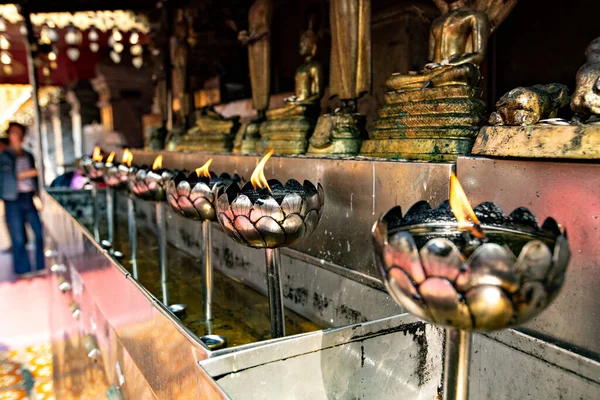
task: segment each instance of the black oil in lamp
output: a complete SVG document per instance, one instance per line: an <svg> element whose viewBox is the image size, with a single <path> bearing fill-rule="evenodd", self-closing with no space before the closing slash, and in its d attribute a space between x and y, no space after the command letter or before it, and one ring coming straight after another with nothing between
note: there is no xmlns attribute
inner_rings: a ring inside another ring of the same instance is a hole
<svg viewBox="0 0 600 400"><path fill-rule="evenodd" d="M291 178L285 185L277 180L266 180L264 173L264 166L273 153L272 149L259 163L253 173L250 181L241 187L236 183L231 184L217 199L217 217L227 235L238 243L248 247L265 249L266 256L267 278L272 338L285 336L283 301L281 293L280 262L279 248L288 246L309 235L314 231L321 217L325 198L323 189L320 184L316 186L308 180L301 184Z"/></svg>
<svg viewBox="0 0 600 400"><path fill-rule="evenodd" d="M525 208L519 208L506 216L494 203L483 203L472 209L456 177L451 175L450 200L433 209L424 201L415 204L403 215L399 206L387 212L372 228L375 259L387 289L396 302L409 312L426 321L446 328L444 383L444 399L467 399L471 331L489 332L523 324L541 313L557 295L562 285L570 256L566 234L553 219L549 217L540 227L532 213Z"/></svg>
<svg viewBox="0 0 600 400"><path fill-rule="evenodd" d="M212 326L213 314L212 310L213 294L212 235L212 222L217 220L215 205L218 196L223 193L226 187L241 180L238 175L231 176L226 173L218 175L208 169L212 162L212 157L203 166L188 174L180 172L167 183L166 190L167 199L174 211L186 218L202 222L202 247L204 256L202 269L203 273L204 314L207 328L207 335L200 339L212 349L223 347L226 343L223 337L212 334Z"/></svg>

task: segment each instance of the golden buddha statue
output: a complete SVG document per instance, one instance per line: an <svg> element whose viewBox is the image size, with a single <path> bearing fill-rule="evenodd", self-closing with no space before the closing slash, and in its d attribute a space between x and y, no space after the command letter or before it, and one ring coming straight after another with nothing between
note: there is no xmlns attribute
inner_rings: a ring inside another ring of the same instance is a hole
<svg viewBox="0 0 600 400"><path fill-rule="evenodd" d="M218 113L212 106L207 106L196 111L195 120L196 125L187 131L187 134L182 138L177 146L177 150L209 151L214 152L231 152L233 148L233 143L236 133L239 128L239 116L227 118Z"/></svg>
<svg viewBox="0 0 600 400"><path fill-rule="evenodd" d="M577 74L575 91L572 97L571 108L576 115L576 119L580 121L588 120L590 122L597 122L600 118L600 38L596 38L589 45L586 51L586 62L580 69Z"/></svg>
<svg viewBox="0 0 600 400"><path fill-rule="evenodd" d="M248 57L252 94L252 100L253 106L257 113L256 119L247 125L244 134L244 143L242 146L242 152L247 153L254 153L257 144L260 139L259 131L261 122L265 120L265 112L269 105L270 91L270 66L271 62L270 41L270 33L273 10L273 4L272 0L255 0L249 11L248 24L248 30L243 30L238 33L238 39L242 45L248 46Z"/></svg>
<svg viewBox="0 0 600 400"><path fill-rule="evenodd" d="M443 14L432 23L429 42L429 62L420 73L394 74L386 81L387 92L384 105L379 112L379 118L370 134L370 140L363 143L360 154L381 157L434 160L440 161L451 160L470 151L480 126L485 122L485 105L481 99L482 90L477 87L481 77L479 66L484 60L489 36L516 4L517 0L433 0Z"/></svg>
<svg viewBox="0 0 600 400"><path fill-rule="evenodd" d="M277 154L305 154L308 144L308 137L314 128L320 109L320 102L323 92L323 70L320 62L314 60L317 48L317 36L310 23L309 29L301 36L299 45L300 55L304 57L304 63L296 70L295 79L295 90L294 95L284 100L285 104L282 108L265 111L267 120L260 126L260 133L263 139L264 148L274 148Z"/></svg>
<svg viewBox="0 0 600 400"><path fill-rule="evenodd" d="M331 96L339 98L342 104L334 113L321 116L310 140L310 145L307 153L313 155L329 155L348 156L357 154L364 136L366 136L366 117L357 112L357 102L359 98L370 91L372 74L371 69L371 0L330 0L331 54L330 77L329 87Z"/></svg>

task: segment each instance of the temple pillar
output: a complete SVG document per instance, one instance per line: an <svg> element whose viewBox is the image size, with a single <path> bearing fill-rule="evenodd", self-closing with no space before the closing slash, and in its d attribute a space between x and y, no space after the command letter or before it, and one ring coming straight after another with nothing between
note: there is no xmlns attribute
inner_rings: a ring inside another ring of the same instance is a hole
<svg viewBox="0 0 600 400"><path fill-rule="evenodd" d="M71 110L69 112L71 119L72 130L73 144L74 155L75 159L80 159L83 155L83 130L81 114L80 109L80 103L74 91L70 89L66 94L66 99L70 106L71 106Z"/></svg>

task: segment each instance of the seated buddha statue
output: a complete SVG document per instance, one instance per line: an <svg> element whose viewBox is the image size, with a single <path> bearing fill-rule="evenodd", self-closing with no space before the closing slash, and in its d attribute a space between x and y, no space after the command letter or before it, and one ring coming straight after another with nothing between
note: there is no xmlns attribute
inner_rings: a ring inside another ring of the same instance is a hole
<svg viewBox="0 0 600 400"><path fill-rule="evenodd" d="M266 113L267 120L277 120L300 116L310 115L314 115L314 110L319 108L319 103L323 93L323 73L321 63L313 59L317 49L317 37L311 27L301 36L299 47L300 51L300 55L304 57L304 63L296 70L295 77L295 90L294 95L289 97L284 100L285 106L281 108L269 110Z"/></svg>
<svg viewBox="0 0 600 400"><path fill-rule="evenodd" d="M429 45L429 57L430 61L420 73L394 74L386 81L386 87L391 90L406 90L453 85L461 85L476 86L480 79L479 67L485 56L487 44L490 33L490 25L488 15L484 12L467 6L463 0L446 0L448 12L435 20L431 26Z"/></svg>
<svg viewBox="0 0 600 400"><path fill-rule="evenodd" d="M486 120L486 106L482 99L482 90L478 87L481 77L479 67L485 57L488 39L493 30L506 18L518 0L433 0L443 14L432 22L429 39L429 63L420 72L398 73L391 75L386 82L387 91L384 102L378 113L378 118L369 133L369 140L364 141L361 147L361 155L372 157L399 158L432 161L451 161L470 151L480 127Z"/></svg>
<svg viewBox="0 0 600 400"><path fill-rule="evenodd" d="M317 49L317 36L311 26L300 38L300 55L304 57L304 61L296 71L295 78L295 89L294 94L284 100L285 104L282 108L266 110L266 121L260 125L261 145L263 149L274 148L277 154L305 154L308 144L308 138L314 129L320 110L320 102L323 92L323 73L321 63L313 59Z"/></svg>

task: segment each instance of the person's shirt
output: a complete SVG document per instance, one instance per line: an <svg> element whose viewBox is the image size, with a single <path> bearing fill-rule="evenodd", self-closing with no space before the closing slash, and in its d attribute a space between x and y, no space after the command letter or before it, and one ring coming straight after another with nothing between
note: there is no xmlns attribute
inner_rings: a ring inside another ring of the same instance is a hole
<svg viewBox="0 0 600 400"><path fill-rule="evenodd" d="M5 151L0 153L0 199L12 201L18 199L18 195L20 192L18 182L16 177L17 173L17 156L12 149L10 148ZM33 157L29 152L25 151L23 155L28 161L29 169L34 167L34 161ZM31 182L33 185L33 190L29 191L37 191L37 181L33 178Z"/></svg>
<svg viewBox="0 0 600 400"><path fill-rule="evenodd" d="M24 152L23 155L16 157L15 170L17 177L19 173L27 171L34 168L32 161ZM30 193L35 191L35 183L33 178L17 180L17 193Z"/></svg>

